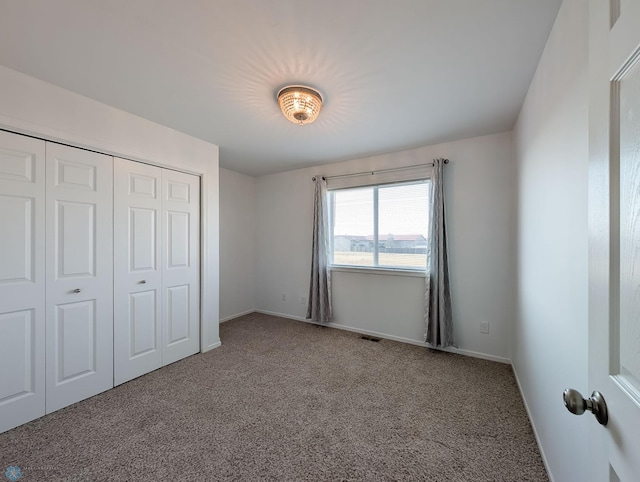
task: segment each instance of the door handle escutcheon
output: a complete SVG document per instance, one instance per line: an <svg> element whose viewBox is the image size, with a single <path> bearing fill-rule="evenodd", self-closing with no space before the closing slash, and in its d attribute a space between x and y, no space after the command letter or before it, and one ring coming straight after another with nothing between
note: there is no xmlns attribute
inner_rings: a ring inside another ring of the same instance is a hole
<svg viewBox="0 0 640 482"><path fill-rule="evenodd" d="M563 398L565 406L570 412L577 415L581 415L587 410L592 412L601 425L606 426L608 422L608 412L605 400L602 394L594 390L590 398L586 399L582 397L581 393L574 389L565 389L563 393Z"/></svg>

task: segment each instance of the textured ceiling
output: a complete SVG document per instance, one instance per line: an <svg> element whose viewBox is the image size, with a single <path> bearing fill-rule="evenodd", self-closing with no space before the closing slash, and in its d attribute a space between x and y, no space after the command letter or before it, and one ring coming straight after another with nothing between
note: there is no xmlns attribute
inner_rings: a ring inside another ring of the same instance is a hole
<svg viewBox="0 0 640 482"><path fill-rule="evenodd" d="M513 126L561 2L555 0L23 0L0 0L0 64L219 145L221 166L253 175L263 174L509 130ZM326 103L316 123L301 127L287 122L278 109L274 93L286 83L308 84L322 91Z"/></svg>

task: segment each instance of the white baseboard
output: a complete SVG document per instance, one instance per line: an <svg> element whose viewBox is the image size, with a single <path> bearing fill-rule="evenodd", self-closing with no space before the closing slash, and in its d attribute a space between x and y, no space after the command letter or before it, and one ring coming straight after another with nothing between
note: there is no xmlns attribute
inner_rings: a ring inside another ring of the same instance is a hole
<svg viewBox="0 0 640 482"><path fill-rule="evenodd" d="M507 358L497 356L478 352L450 347L442 349L433 347L420 340L416 340L363 329L352 327L338 323L330 323L322 325L343 330L377 337L428 348L478 358L507 364L511 364L511 360ZM254 310L259 313L305 322L313 324L318 324L302 317L262 310Z"/></svg>
<svg viewBox="0 0 640 482"><path fill-rule="evenodd" d="M270 315L293 320L305 322L311 322L303 317L281 313L264 310L262 310L256 309L255 312L258 313Z"/></svg>
<svg viewBox="0 0 640 482"><path fill-rule="evenodd" d="M217 342L207 346L205 350L202 351L202 353L205 353L209 351L219 347L222 345L221 341L217 341Z"/></svg>
<svg viewBox="0 0 640 482"><path fill-rule="evenodd" d="M548 461L542 446L540 438L533 419L532 414L529 407L526 399L515 367L512 362L512 368L517 384L522 399L525 407L525 409L532 427L533 432L542 458L545 469L549 478L550 482L555 482L549 466Z"/></svg>
<svg viewBox="0 0 640 482"><path fill-rule="evenodd" d="M462 349L452 347L442 348L435 348L422 342L421 346L425 346L429 348L452 353L458 354L475 358L483 359L487 360L511 365L511 360L507 358L485 353Z"/></svg>
<svg viewBox="0 0 640 482"><path fill-rule="evenodd" d="M256 310L252 309L251 309L223 318L219 320L219 323L223 323L242 316L256 312Z"/></svg>

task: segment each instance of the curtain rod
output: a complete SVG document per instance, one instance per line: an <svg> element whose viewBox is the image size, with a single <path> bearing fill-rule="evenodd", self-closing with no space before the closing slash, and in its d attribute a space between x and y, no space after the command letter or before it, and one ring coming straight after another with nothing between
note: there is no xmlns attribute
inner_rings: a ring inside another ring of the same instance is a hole
<svg viewBox="0 0 640 482"><path fill-rule="evenodd" d="M367 171L349 174L338 175L334 176L322 176L323 180L341 178L352 177L366 175L374 175L379 173L392 172L406 170L415 168L420 167L425 167L429 166L433 167L434 163L412 165L395 168L384 169L372 171ZM449 159L444 159L444 163L447 164L449 163ZM315 181L315 177L316 176L312 177L312 181Z"/></svg>

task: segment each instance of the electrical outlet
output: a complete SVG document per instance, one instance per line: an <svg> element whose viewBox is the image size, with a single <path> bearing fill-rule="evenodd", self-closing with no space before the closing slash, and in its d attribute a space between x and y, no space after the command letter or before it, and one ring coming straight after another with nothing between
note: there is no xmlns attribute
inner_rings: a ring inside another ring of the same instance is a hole
<svg viewBox="0 0 640 482"><path fill-rule="evenodd" d="M286 302L287 300L287 295L286 293L282 293L281 296L281 301Z"/></svg>
<svg viewBox="0 0 640 482"><path fill-rule="evenodd" d="M481 322L480 325L480 332L484 334L488 334L489 332L489 323L487 322Z"/></svg>
<svg viewBox="0 0 640 482"><path fill-rule="evenodd" d="M307 298L304 296L300 296L300 305L306 305L307 303Z"/></svg>

